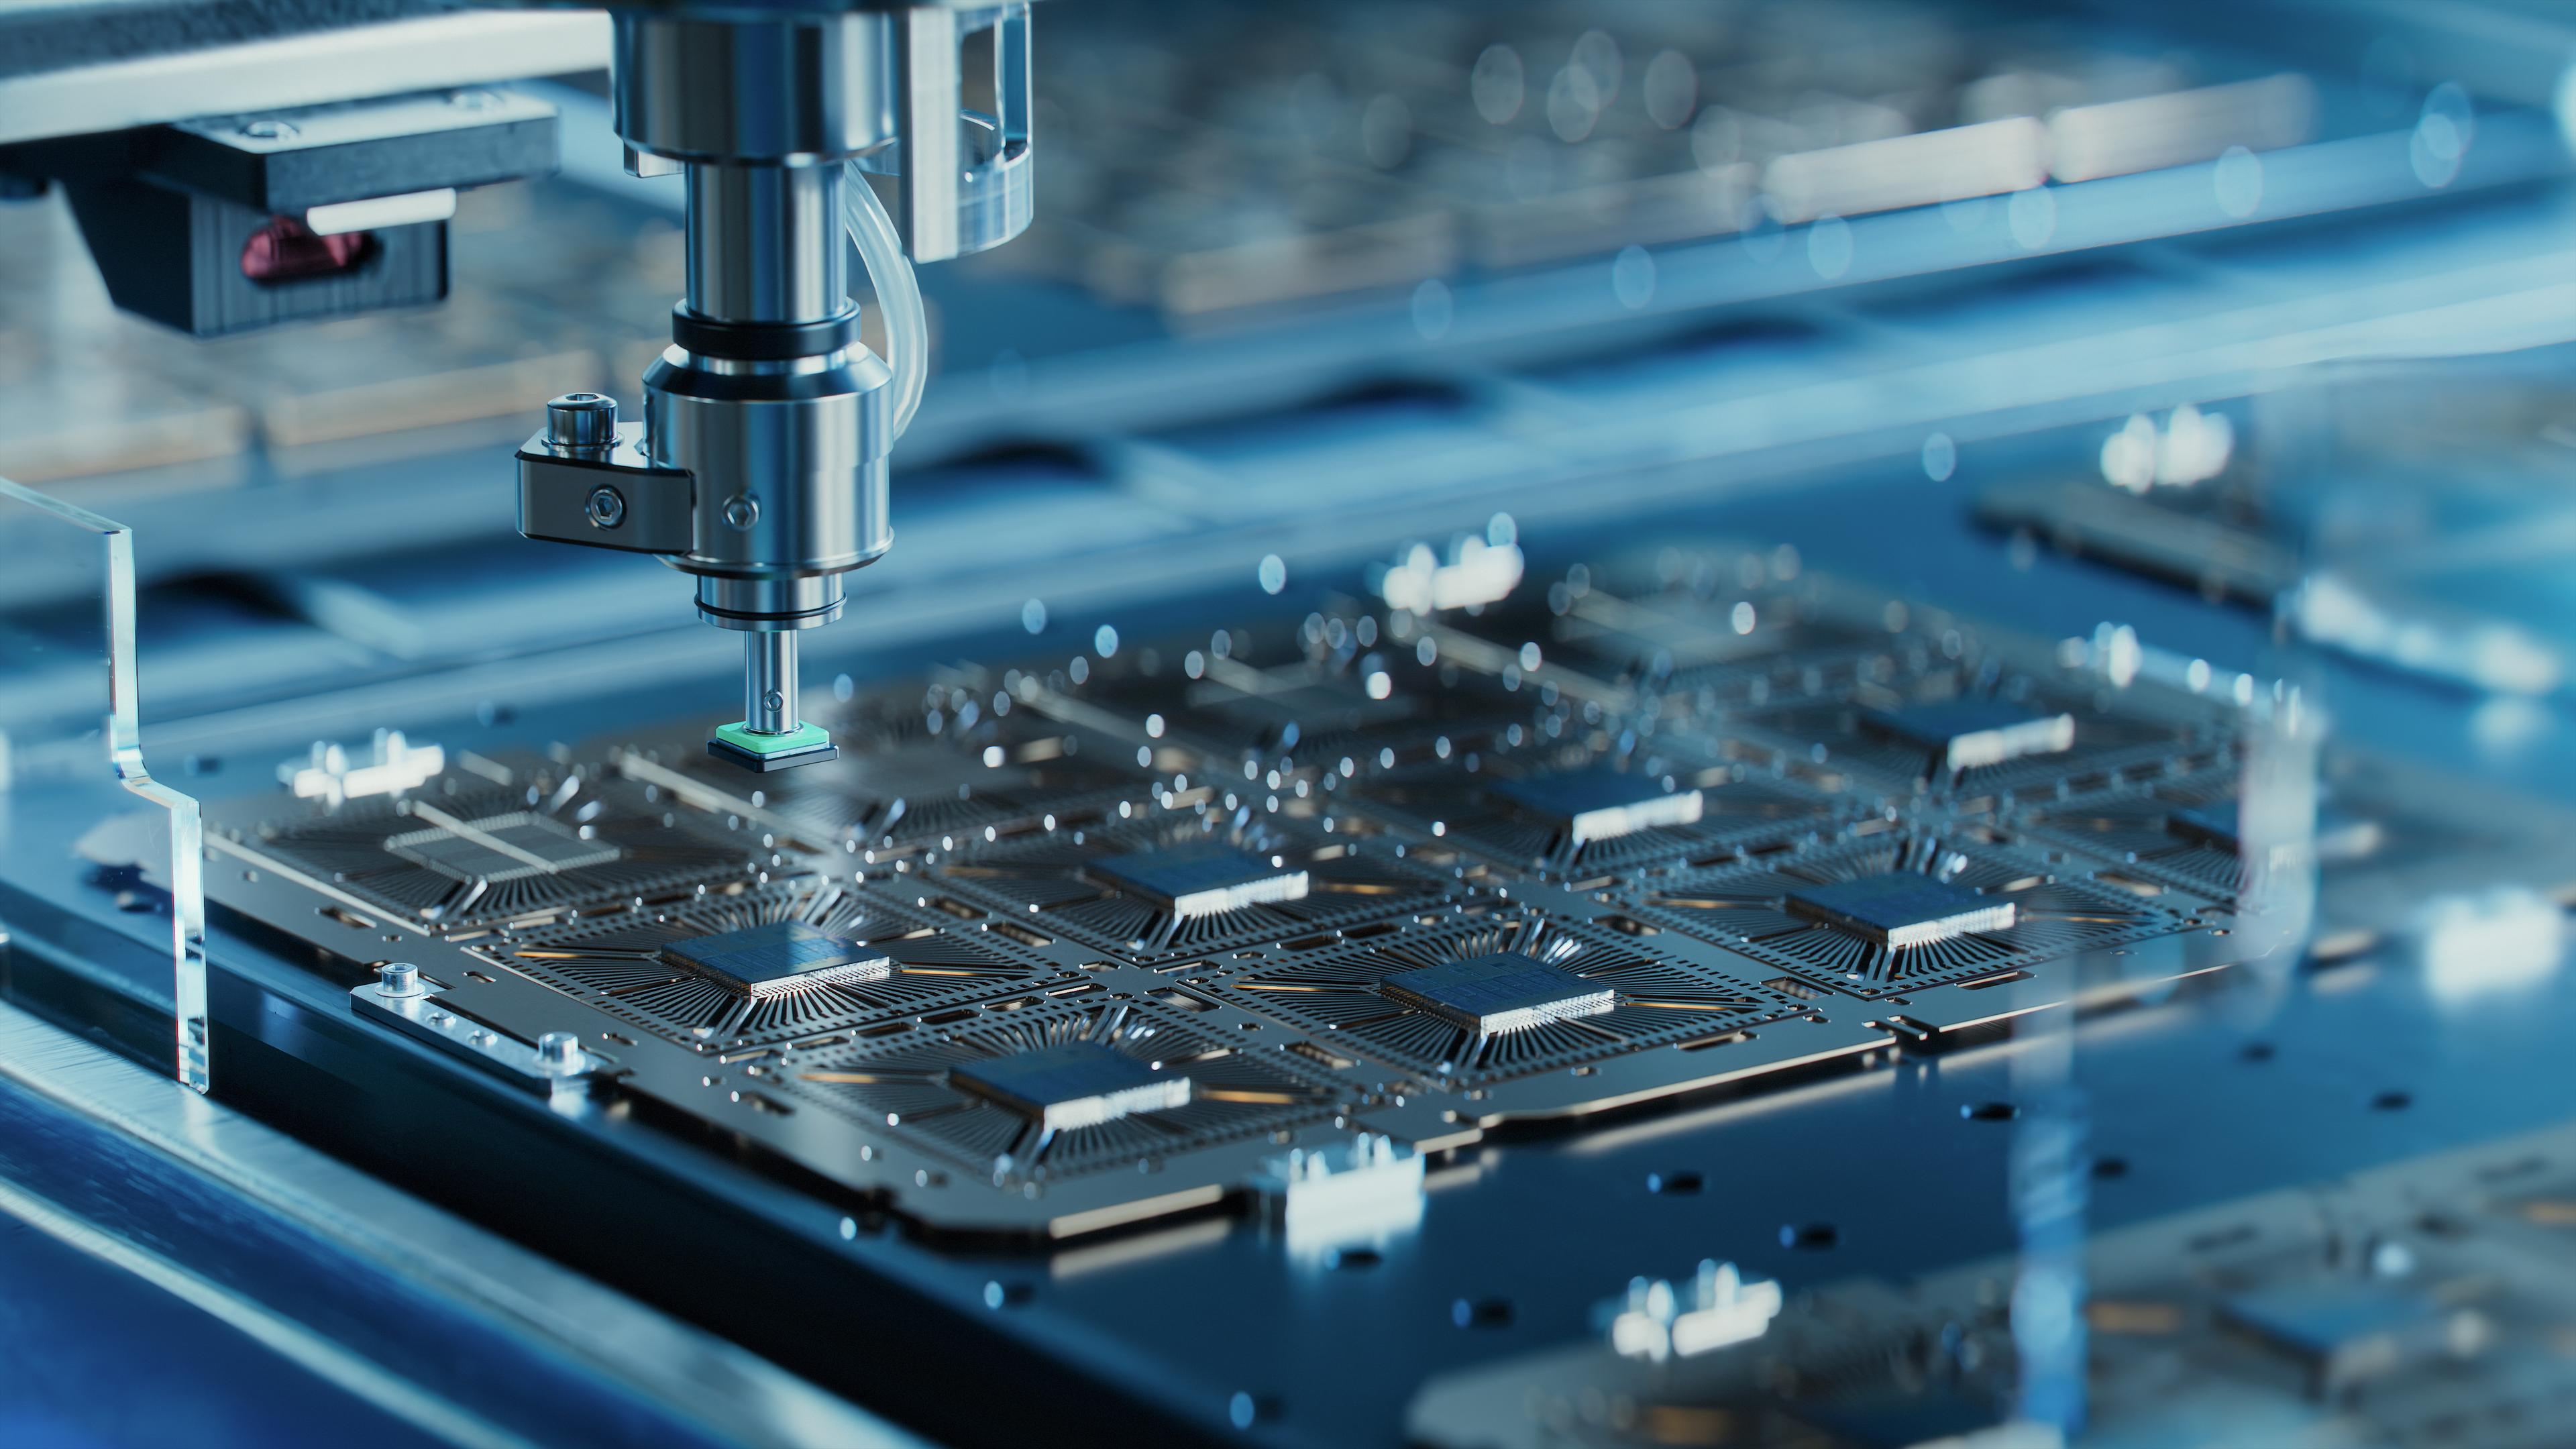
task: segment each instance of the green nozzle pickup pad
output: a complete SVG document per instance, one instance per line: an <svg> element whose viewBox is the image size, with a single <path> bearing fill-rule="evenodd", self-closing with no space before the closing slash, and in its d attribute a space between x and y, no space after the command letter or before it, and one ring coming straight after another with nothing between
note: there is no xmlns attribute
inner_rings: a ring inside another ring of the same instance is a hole
<svg viewBox="0 0 2576 1449"><path fill-rule="evenodd" d="M745 721L719 725L714 732L714 739L750 754L767 756L814 748L831 742L828 732L818 725L802 722L795 731L782 734L767 734L751 731Z"/></svg>

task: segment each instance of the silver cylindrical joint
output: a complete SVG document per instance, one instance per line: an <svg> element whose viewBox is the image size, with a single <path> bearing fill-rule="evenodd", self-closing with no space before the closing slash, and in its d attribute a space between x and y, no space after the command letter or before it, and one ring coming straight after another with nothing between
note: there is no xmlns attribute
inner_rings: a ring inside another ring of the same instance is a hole
<svg viewBox="0 0 2576 1449"><path fill-rule="evenodd" d="M613 398L593 392L576 392L560 396L548 402L547 439L554 447L578 451L608 448L616 442L617 404Z"/></svg>
<svg viewBox="0 0 2576 1449"><path fill-rule="evenodd" d="M845 173L838 165L799 166L695 164L687 169L686 259L687 305L698 316L728 322L809 322L836 316L848 307L847 253L841 213Z"/></svg>
<svg viewBox="0 0 2576 1449"><path fill-rule="evenodd" d="M839 614L839 585L811 582L870 563L891 545L886 456L893 433L888 415L891 374L874 355L858 347L820 359L813 371L732 373L674 346L645 378L648 447L655 462L686 469L695 478L693 547L667 561L701 579L700 612L723 627L759 629L819 624Z"/></svg>
<svg viewBox="0 0 2576 1449"><path fill-rule="evenodd" d="M578 1070L583 1064L584 1059L579 1036L572 1032L552 1031L541 1034L536 1044L536 1058L541 1068L562 1071Z"/></svg>
<svg viewBox="0 0 2576 1449"><path fill-rule="evenodd" d="M389 962L377 968L380 994L390 998L411 998L425 994L416 965L402 962Z"/></svg>
<svg viewBox="0 0 2576 1449"><path fill-rule="evenodd" d="M615 125L622 139L641 151L681 160L835 161L884 145L897 135L890 21L881 13L808 14L791 19L714 18L684 19L623 7L615 10Z"/></svg>
<svg viewBox="0 0 2576 1449"><path fill-rule="evenodd" d="M753 630L814 627L837 620L843 612L845 596L840 574L817 574L748 578L701 573L697 578L697 600L700 619L719 628Z"/></svg>
<svg viewBox="0 0 2576 1449"><path fill-rule="evenodd" d="M798 634L791 631L746 632L746 728L756 734L788 734L799 727L797 711Z"/></svg>

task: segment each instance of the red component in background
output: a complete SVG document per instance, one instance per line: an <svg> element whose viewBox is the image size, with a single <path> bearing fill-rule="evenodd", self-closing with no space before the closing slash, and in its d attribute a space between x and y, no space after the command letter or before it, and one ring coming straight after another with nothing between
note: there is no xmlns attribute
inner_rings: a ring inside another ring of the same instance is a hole
<svg viewBox="0 0 2576 1449"><path fill-rule="evenodd" d="M249 235L240 257L241 274L255 283L274 284L334 275L354 269L367 257L372 237L363 232L322 236L312 233L301 221L281 216Z"/></svg>

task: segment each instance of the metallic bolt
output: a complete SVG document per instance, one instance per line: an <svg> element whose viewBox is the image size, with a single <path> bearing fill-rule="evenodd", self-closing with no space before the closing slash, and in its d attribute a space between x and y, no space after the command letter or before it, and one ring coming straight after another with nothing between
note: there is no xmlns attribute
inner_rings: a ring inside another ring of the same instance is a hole
<svg viewBox="0 0 2576 1449"><path fill-rule="evenodd" d="M380 995L389 998L409 998L423 995L425 989L421 983L416 965L411 963L391 962L377 968Z"/></svg>
<svg viewBox="0 0 2576 1449"><path fill-rule="evenodd" d="M299 129L289 122L270 119L260 119L243 124L239 129L239 133L246 138L264 141L290 139L300 134Z"/></svg>
<svg viewBox="0 0 2576 1449"><path fill-rule="evenodd" d="M449 105L460 109L477 110L488 109L499 104L499 98L495 93L485 90L460 90L449 94L446 99Z"/></svg>
<svg viewBox="0 0 2576 1449"><path fill-rule="evenodd" d="M765 693L762 697L762 702L766 709L772 712L783 711L785 704L784 696L780 691L772 690Z"/></svg>
<svg viewBox="0 0 2576 1449"><path fill-rule="evenodd" d="M758 522L760 511L757 500L746 494L737 494L724 505L723 516L726 523L737 531L748 531Z"/></svg>
<svg viewBox="0 0 2576 1449"><path fill-rule="evenodd" d="M604 449L615 444L617 406L614 399L594 392L574 392L549 401L547 419L547 441L557 448L580 450Z"/></svg>
<svg viewBox="0 0 2576 1449"><path fill-rule="evenodd" d="M613 529L619 526L626 512L625 500L616 488L603 485L590 494L587 503L587 515L594 524L604 529Z"/></svg>
<svg viewBox="0 0 2576 1449"><path fill-rule="evenodd" d="M563 1071L578 1071L585 1065L584 1056L578 1035L570 1032L555 1031L543 1033L536 1043L537 1064L543 1069Z"/></svg>

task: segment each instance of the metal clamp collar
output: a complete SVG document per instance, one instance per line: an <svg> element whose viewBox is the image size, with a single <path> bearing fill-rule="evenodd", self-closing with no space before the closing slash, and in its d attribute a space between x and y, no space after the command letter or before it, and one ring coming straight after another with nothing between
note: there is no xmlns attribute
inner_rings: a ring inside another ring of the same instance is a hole
<svg viewBox="0 0 2576 1449"><path fill-rule="evenodd" d="M830 354L859 342L861 311L854 305L833 317L806 323L721 321L700 316L683 303L673 307L673 341L692 354L738 361L783 361Z"/></svg>

